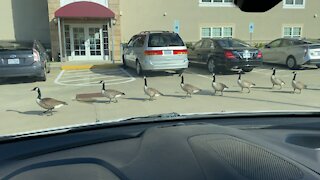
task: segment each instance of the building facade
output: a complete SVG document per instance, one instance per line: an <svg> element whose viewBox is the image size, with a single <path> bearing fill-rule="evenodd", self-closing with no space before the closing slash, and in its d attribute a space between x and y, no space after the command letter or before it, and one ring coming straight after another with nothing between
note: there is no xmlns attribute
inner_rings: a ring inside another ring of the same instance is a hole
<svg viewBox="0 0 320 180"><path fill-rule="evenodd" d="M232 4L232 0L160 0L89 0L83 1L77 0L0 0L0 40L12 40L25 41L37 39L51 47L53 59L64 61L98 60L115 61L121 61L121 43L127 43L133 35L142 31L151 30L165 30L178 32L185 42L194 42L206 37L231 37L254 43L265 42L281 37L295 37L320 38L320 0L284 0L268 12L262 13L249 13L243 12Z"/></svg>
<svg viewBox="0 0 320 180"><path fill-rule="evenodd" d="M232 37L241 39L245 41L250 41L251 35L253 42L265 42L282 37L297 37L320 38L320 0L284 0L272 9L264 13L249 13L243 12L232 4L232 0L176 0L172 1L168 0L141 0L137 1L127 0L120 0L121 26L122 41L127 42L133 34L146 30L174 30L176 25L183 40L187 42L193 42L205 37ZM249 28L251 24L253 33L250 35Z"/></svg>

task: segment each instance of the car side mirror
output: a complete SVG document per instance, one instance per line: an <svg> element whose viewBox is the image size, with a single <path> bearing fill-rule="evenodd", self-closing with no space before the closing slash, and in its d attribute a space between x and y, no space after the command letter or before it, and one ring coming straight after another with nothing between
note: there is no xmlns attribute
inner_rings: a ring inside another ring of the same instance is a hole
<svg viewBox="0 0 320 180"><path fill-rule="evenodd" d="M270 45L265 45L265 48L271 48Z"/></svg>

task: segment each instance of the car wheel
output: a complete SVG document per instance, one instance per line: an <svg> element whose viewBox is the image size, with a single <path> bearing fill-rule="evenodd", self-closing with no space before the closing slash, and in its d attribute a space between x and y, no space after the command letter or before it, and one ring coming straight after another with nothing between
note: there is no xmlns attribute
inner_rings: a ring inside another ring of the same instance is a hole
<svg viewBox="0 0 320 180"><path fill-rule="evenodd" d="M51 71L51 66L49 64L46 68L46 73L50 73Z"/></svg>
<svg viewBox="0 0 320 180"><path fill-rule="evenodd" d="M207 63L207 66L208 70L210 73L214 73L216 69L216 66L213 58L210 58Z"/></svg>
<svg viewBox="0 0 320 180"><path fill-rule="evenodd" d="M250 72L254 69L251 67L248 67L241 69L245 72Z"/></svg>
<svg viewBox="0 0 320 180"><path fill-rule="evenodd" d="M47 76L46 69L43 69L43 75L37 78L39 81L46 81L47 80Z"/></svg>
<svg viewBox="0 0 320 180"><path fill-rule="evenodd" d="M122 56L123 66L124 68L128 68L127 67L126 61L124 55Z"/></svg>
<svg viewBox="0 0 320 180"><path fill-rule="evenodd" d="M137 75L142 75L143 73L143 71L140 63L137 59L136 64L136 71Z"/></svg>
<svg viewBox="0 0 320 180"><path fill-rule="evenodd" d="M297 68L297 66L296 61L294 57L290 56L290 58L289 56L286 62L286 64L288 68L293 70Z"/></svg>

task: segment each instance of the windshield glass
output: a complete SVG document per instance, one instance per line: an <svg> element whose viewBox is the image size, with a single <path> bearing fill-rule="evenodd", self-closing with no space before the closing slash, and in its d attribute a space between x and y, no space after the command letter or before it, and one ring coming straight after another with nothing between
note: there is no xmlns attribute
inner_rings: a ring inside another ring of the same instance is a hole
<svg viewBox="0 0 320 180"><path fill-rule="evenodd" d="M182 40L181 39L178 34L166 33L153 33L155 34L150 34L149 39L148 46L151 47L159 47L176 46L184 46L184 44Z"/></svg>
<svg viewBox="0 0 320 180"><path fill-rule="evenodd" d="M250 45L244 42L237 40L226 39L222 40L218 40L218 42L221 47L230 48L245 47L250 47Z"/></svg>
<svg viewBox="0 0 320 180"><path fill-rule="evenodd" d="M126 119L167 113L188 114L215 113L245 112L254 113L264 111L272 113L274 111L320 111L320 69L320 0L282 0L267 12L256 12L266 6L253 8L251 1L247 1L251 6L240 8L231 0L95 0L86 1L80 0L31 0L25 1L5 0L0 2L0 102L0 136L31 131L42 131L46 129L104 123L117 122ZM253 10L249 13L242 10Z"/></svg>

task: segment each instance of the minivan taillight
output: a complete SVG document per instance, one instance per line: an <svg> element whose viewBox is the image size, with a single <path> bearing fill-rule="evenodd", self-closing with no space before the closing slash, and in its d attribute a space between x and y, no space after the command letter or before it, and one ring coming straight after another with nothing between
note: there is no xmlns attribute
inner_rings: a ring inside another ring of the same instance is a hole
<svg viewBox="0 0 320 180"><path fill-rule="evenodd" d="M143 54L148 55L163 55L163 54L162 50L147 50L143 52L145 53Z"/></svg>
<svg viewBox="0 0 320 180"><path fill-rule="evenodd" d="M262 58L263 56L262 57L262 52L260 50L257 55L257 58Z"/></svg>
<svg viewBox="0 0 320 180"><path fill-rule="evenodd" d="M187 49L182 49L184 50L173 50L173 54L176 55L187 54L188 53Z"/></svg>
<svg viewBox="0 0 320 180"><path fill-rule="evenodd" d="M234 54L233 55L232 51L226 51L224 52L225 58L230 59L235 59L236 58Z"/></svg>
<svg viewBox="0 0 320 180"><path fill-rule="evenodd" d="M35 49L33 49L33 55L35 63L36 61L40 61L40 57L39 52Z"/></svg>

